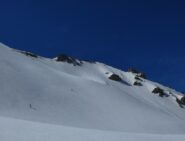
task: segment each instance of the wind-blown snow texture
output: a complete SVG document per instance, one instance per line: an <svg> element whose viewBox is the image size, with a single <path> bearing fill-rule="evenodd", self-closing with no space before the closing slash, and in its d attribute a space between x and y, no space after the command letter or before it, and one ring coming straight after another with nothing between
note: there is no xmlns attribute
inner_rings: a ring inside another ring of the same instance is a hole
<svg viewBox="0 0 185 141"><path fill-rule="evenodd" d="M2 141L8 141L12 140L17 141L38 141L60 141L58 140L73 141L75 140L84 141L104 140L109 141L121 141L125 140L130 141L139 140L143 141L154 140L182 140L185 136L185 109L175 101L182 98L182 94L172 89L150 81L140 78L143 86L134 86L135 78L136 74L129 72L125 72L111 67L101 63L93 63L82 61L80 65L76 65L65 62L57 62L56 59L47 59L47 58L31 56L20 51L12 49L0 43L0 137ZM164 90L165 96L161 97L157 94L151 93L157 86ZM122 81L113 81L108 78L113 74L119 75Z"/></svg>

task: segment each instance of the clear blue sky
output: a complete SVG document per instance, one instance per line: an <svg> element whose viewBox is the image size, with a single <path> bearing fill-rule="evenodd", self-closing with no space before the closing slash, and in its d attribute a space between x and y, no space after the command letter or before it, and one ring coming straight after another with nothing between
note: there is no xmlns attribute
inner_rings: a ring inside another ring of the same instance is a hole
<svg viewBox="0 0 185 141"><path fill-rule="evenodd" d="M174 1L166 0L93 0L9 0L0 0L0 41L12 47L33 52L48 57L53 57L61 53L65 53L82 59L91 60L96 60L125 70L129 67L133 67L143 71L148 75L149 79L171 86L181 91L185 91L185 6L185 2L182 0L172 0Z"/></svg>

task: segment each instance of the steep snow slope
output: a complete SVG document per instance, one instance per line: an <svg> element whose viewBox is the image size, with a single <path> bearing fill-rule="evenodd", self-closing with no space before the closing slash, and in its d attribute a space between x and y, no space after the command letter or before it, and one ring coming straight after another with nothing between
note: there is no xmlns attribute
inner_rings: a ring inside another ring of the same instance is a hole
<svg viewBox="0 0 185 141"><path fill-rule="evenodd" d="M112 134L116 141L120 136L120 141L125 136L130 136L141 134L141 138L150 138L158 134L157 140L159 135L166 135L164 139L170 139L169 134L181 135L179 139L185 134L185 109L179 105L176 101L182 98L182 94L174 90L156 83L140 78L142 86L136 86L132 84L137 80L135 78L136 74L129 72L125 72L111 67L101 63L93 63L82 61L80 65L75 65L65 62L57 62L56 59L49 59L41 57L36 57L10 48L0 43L0 118L0 130L5 131L0 134L2 137L6 132L13 136L12 125L13 124L24 134L28 135L27 130L40 127L40 132L50 132L46 130L57 130L57 133L51 133L51 136L58 133L58 137L67 136L68 132L72 132L78 130L79 134L88 134L88 138L101 134L100 141L104 134L106 139ZM161 97L157 94L151 93L157 86L164 90L165 96ZM124 81L113 81L108 78L113 74L118 75ZM6 128L5 123L13 123ZM48 129L50 124L52 129ZM15 137L19 138L17 133ZM24 133L24 127L26 130ZM61 135L63 133L66 135Z"/></svg>

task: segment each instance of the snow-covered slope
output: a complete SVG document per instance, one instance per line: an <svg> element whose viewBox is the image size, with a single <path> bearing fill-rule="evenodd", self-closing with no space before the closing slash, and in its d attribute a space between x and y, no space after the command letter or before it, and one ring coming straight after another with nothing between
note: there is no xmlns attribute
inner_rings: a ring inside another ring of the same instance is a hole
<svg viewBox="0 0 185 141"><path fill-rule="evenodd" d="M27 137L31 140L48 141L68 140L116 140L121 141L124 139L131 140L135 140L139 139L143 141L148 140L159 140L159 138L166 140L179 140L185 137L185 110L182 101L183 95L175 90L136 76L138 74L130 72L125 72L111 67L101 63L92 63L73 59L66 61L57 61L57 58L51 59L36 56L32 54L12 49L0 43L0 136L4 141L17 140L26 140ZM162 96L151 92L156 88L162 89ZM110 79L113 74L120 78L115 81ZM132 85L136 82L140 85Z"/></svg>

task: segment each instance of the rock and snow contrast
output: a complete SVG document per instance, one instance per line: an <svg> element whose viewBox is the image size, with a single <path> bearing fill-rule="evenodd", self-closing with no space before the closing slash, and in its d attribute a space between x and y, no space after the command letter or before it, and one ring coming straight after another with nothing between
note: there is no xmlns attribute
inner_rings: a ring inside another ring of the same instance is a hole
<svg viewBox="0 0 185 141"><path fill-rule="evenodd" d="M0 135L1 141L124 141L176 141L185 139L185 99L183 94L172 89L151 81L147 80L145 74L132 69L126 72L114 68L98 62L93 62L81 61L65 55L61 55L53 59L41 57L28 52L19 51L0 44Z"/></svg>

